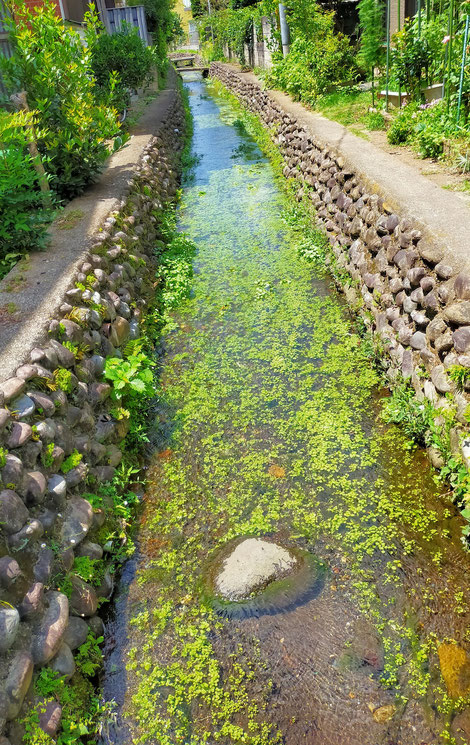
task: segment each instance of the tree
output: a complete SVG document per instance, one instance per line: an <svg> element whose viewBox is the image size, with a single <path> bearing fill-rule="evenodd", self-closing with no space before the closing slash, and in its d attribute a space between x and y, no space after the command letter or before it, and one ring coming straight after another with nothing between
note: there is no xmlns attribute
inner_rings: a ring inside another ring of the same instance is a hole
<svg viewBox="0 0 470 745"><path fill-rule="evenodd" d="M382 0L360 0L358 7L359 15L359 22L361 30L360 45L358 57L359 64L367 70L371 70L372 92L372 104L375 105L374 94L374 73L375 67L380 65L383 55L384 27L384 9Z"/></svg>

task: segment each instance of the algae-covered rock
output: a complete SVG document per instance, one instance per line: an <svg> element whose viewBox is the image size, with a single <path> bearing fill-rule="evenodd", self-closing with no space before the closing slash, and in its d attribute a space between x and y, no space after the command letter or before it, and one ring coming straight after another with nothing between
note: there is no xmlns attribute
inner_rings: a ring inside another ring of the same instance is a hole
<svg viewBox="0 0 470 745"><path fill-rule="evenodd" d="M470 660L465 650L461 647L455 644L444 643L439 646L438 653L442 677L446 685L448 693L452 698L457 698L466 696L470 691Z"/></svg>

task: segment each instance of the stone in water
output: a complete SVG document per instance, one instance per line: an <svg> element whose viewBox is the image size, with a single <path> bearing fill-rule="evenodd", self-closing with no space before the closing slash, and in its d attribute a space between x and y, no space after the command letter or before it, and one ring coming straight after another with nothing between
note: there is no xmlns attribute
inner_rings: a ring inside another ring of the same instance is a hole
<svg viewBox="0 0 470 745"><path fill-rule="evenodd" d="M217 592L228 600L240 600L248 597L252 592L263 587L270 582L276 579L296 564L296 559L285 549L275 544L259 538L250 538L241 542L225 560L222 568L216 578L215 583Z"/></svg>

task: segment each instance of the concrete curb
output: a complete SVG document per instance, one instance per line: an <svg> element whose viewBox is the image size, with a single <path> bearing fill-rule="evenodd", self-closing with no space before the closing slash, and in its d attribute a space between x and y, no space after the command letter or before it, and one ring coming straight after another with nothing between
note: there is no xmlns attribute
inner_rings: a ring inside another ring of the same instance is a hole
<svg viewBox="0 0 470 745"><path fill-rule="evenodd" d="M92 244L92 240L108 215L120 206L121 199L127 195L134 171L152 137L165 119L176 95L176 75L170 67L167 89L160 92L156 99L149 104L132 132L131 139L125 147L111 156L97 182L81 196L71 201L60 217L60 223L64 225L64 218L70 217L70 229L60 229L56 221L49 231L51 240L47 250L31 254L28 260L21 261L0 283L0 382L12 376L16 368L26 360L31 349L42 344L47 337L48 323L63 302L64 294L70 285Z"/></svg>

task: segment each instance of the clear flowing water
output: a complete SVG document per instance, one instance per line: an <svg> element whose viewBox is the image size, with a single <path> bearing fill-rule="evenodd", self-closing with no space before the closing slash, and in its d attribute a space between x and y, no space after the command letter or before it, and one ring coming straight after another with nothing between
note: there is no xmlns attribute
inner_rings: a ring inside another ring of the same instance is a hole
<svg viewBox="0 0 470 745"><path fill-rule="evenodd" d="M238 108L209 84L196 80L187 83L195 123L194 151L198 158L193 181L186 185L179 214L180 226L197 245L192 294L167 327L160 364L159 407L155 425L156 447L139 534L139 553L120 601L108 659L105 693L119 699L121 725L108 738L113 742L164 745L214 743L349 745L428 745L467 742L470 682L468 619L469 559L459 540L460 520L437 488L424 453L411 449L399 430L385 424L380 415L383 395L367 349L344 305L317 262L306 260L313 239L293 226L292 210L281 192L270 165L244 127ZM248 535L268 537L295 551L308 551L321 569L321 578L297 590L295 577L282 596L245 615L213 604L209 584L218 556L230 542Z"/></svg>

